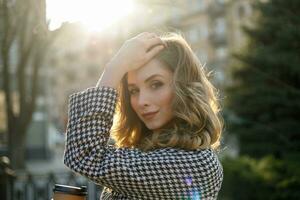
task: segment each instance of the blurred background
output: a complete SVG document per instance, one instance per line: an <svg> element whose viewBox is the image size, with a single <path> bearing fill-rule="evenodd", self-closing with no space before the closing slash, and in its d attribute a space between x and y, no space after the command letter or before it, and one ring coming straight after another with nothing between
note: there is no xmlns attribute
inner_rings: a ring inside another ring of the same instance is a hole
<svg viewBox="0 0 300 200"><path fill-rule="evenodd" d="M67 124L68 98L72 93L94 86L99 79L105 65L121 46L125 40L143 31L173 31L182 33L202 63L211 74L210 79L219 91L225 125L219 156L224 169L224 180L218 199L224 200L239 199L300 199L300 143L300 88L300 0L294 0L96 0L0 0L0 188L0 199L6 200L51 199L53 183L67 184L79 186L88 185L89 200L98 199L102 188L73 173L63 165L64 133Z"/></svg>

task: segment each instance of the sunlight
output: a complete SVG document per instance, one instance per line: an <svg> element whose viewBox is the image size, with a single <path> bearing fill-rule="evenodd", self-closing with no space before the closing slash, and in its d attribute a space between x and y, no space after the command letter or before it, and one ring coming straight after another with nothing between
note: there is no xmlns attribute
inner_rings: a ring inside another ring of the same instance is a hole
<svg viewBox="0 0 300 200"><path fill-rule="evenodd" d="M50 30L54 30L60 26L62 22L81 22L85 28L89 31L100 31L104 29L118 20L133 12L134 6L132 0L70 0L47 0L47 19L50 20Z"/></svg>

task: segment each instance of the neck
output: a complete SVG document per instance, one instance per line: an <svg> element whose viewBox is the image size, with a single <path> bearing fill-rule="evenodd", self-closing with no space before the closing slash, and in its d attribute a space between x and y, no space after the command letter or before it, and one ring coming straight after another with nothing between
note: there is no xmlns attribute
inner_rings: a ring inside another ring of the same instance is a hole
<svg viewBox="0 0 300 200"><path fill-rule="evenodd" d="M156 134L160 133L160 130L154 130L153 129L152 134Z"/></svg>

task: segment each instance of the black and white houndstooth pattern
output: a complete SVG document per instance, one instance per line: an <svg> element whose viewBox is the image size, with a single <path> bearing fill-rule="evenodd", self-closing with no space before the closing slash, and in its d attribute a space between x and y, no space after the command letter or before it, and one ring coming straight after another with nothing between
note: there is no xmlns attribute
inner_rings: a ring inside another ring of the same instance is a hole
<svg viewBox="0 0 300 200"><path fill-rule="evenodd" d="M117 95L117 90L111 87L105 86L100 87L92 87L80 92L70 95L69 100L69 116L67 128L66 144L64 156L64 164L74 171L88 178L98 184L104 186L100 199L122 199L126 200L157 199L216 199L222 183L223 177L223 168L215 152L211 149L187 151L182 149L176 149L171 147L159 149L146 153L134 148L117 148L108 144L109 137L116 105Z"/></svg>

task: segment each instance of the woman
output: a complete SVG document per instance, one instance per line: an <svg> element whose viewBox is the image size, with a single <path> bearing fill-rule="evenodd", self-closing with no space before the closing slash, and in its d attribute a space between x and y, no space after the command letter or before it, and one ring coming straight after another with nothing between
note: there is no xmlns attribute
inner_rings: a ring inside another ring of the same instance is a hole
<svg viewBox="0 0 300 200"><path fill-rule="evenodd" d="M222 184L223 176L223 169L215 151L219 145L222 129L222 119L219 115L219 105L215 93L215 89L205 76L203 68L184 38L178 34L172 33L160 36L154 33L145 32L127 40L117 53L106 66L104 71L96 86L71 95L69 101L69 119L67 129L67 138L64 159L64 164L74 171L85 176L97 184L105 186L100 199L216 199ZM108 144L110 133L116 142L114 146ZM118 119L112 128L115 112Z"/></svg>

